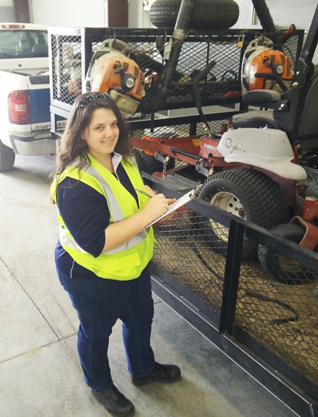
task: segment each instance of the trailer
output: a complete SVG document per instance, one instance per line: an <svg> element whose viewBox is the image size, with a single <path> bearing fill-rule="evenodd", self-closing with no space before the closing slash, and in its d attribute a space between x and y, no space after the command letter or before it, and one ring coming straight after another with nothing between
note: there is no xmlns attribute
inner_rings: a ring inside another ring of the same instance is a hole
<svg viewBox="0 0 318 417"><path fill-rule="evenodd" d="M242 98L241 73L246 48L254 39L265 35L269 31L207 30L187 30L181 42L174 43L174 30L164 28L150 29L88 28L49 28L51 86L51 116L53 137L59 137L62 133L57 126L57 117L67 118L77 95L85 91L93 61L98 61L97 51L105 40L114 39L128 45L128 50L121 49L122 56L138 56L138 66L145 71L149 97L153 97L160 85L155 73L163 71L167 60L161 50L163 44L180 50L176 64L170 74L169 93L160 108L146 107L145 113L137 112L128 118L132 140L146 183L170 197L176 197L200 183L207 189L215 175L221 181L218 198L212 201L211 195L196 199L177 212L175 217L155 227L155 235L158 242L152 264L153 291L244 369L299 415L306 417L318 415L317 379L318 369L317 317L318 307L316 296L318 257L315 252L266 230L295 214L301 217L306 191L315 181L315 168L297 162L301 154L306 159L306 148L292 147L288 134L284 136L284 150L288 149L287 162L294 164L297 177L306 172L307 179L285 178L274 172L269 176L267 167L257 166L255 178L251 181L250 173L255 164L250 162L228 160L220 150L220 144L226 142L225 148L242 152L243 146L225 136L231 129L236 116L239 120L247 105ZM250 197L251 203L260 200L266 205L267 223L257 224L254 220L257 213L257 206L252 217L242 197L238 199L235 191L223 189L230 176L234 183L238 177L246 196L257 190L257 199ZM276 39L285 40L280 46L289 57L303 64L303 31L297 30L290 34L288 29L275 31ZM310 64L308 70L302 68L297 76L299 88L293 89L300 100L312 75ZM259 249L267 251L265 270L259 260ZM277 91L270 96L276 100L274 106L281 106L280 95ZM175 109L182 109L187 115L171 115ZM200 92L199 96L193 86L196 76ZM160 164L160 169L153 169L152 164ZM224 211L225 203L232 209ZM316 34L309 41L317 40ZM293 103L287 107L296 109ZM264 193L264 179L267 184Z"/></svg>

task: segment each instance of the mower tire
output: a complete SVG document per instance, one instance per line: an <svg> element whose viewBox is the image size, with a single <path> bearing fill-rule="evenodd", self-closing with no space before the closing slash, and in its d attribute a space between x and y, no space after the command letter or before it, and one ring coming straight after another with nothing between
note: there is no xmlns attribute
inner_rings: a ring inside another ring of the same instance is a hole
<svg viewBox="0 0 318 417"><path fill-rule="evenodd" d="M192 17L189 24L189 29L212 30L222 30L230 28L237 22L239 15L239 5L233 0L194 0L194 7ZM152 5L150 9L150 20L153 25L159 28L174 28L178 14L181 2L181 0L156 0Z"/></svg>
<svg viewBox="0 0 318 417"><path fill-rule="evenodd" d="M258 257L261 264L271 278L280 283L290 285L299 285L314 281L318 279L317 275L304 266L260 244L258 248ZM277 236L282 237L298 244L302 239L305 233L305 228L298 224L281 224L272 228L270 231ZM318 244L313 250L318 253Z"/></svg>
<svg viewBox="0 0 318 417"><path fill-rule="evenodd" d="M274 181L268 176L262 172L250 169L235 169L233 170L223 171L213 175L205 182L200 192L199 197L215 206L224 210L240 218L251 222L264 228L269 229L278 224L285 223L289 221L289 212L287 203L280 189L279 184ZM212 219L205 218L203 229L200 225L200 231L210 246L218 253L226 256L228 243L228 228ZM242 257L245 259L249 257L255 257L257 253L257 245L249 239L244 237Z"/></svg>

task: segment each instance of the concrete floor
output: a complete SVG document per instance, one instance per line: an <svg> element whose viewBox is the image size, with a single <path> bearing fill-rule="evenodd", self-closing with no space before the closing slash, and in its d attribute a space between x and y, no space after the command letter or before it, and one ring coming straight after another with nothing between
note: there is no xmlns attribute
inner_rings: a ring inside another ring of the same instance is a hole
<svg viewBox="0 0 318 417"><path fill-rule="evenodd" d="M53 253L58 234L55 207L49 203L49 186L48 175L54 168L54 159L47 157L17 157L14 169L7 173L0 173L0 282L0 417L100 417L109 415L101 405L91 397L90 392L83 380L76 349L77 316L71 305L67 295L59 284L55 271ZM158 361L177 364L182 368L183 379L172 385L151 385L141 388L133 387L129 378L121 336L121 325L117 322L112 335L109 353L114 381L118 387L135 405L137 417L295 417L294 413L256 382L159 299L155 296L155 316L152 343Z"/></svg>

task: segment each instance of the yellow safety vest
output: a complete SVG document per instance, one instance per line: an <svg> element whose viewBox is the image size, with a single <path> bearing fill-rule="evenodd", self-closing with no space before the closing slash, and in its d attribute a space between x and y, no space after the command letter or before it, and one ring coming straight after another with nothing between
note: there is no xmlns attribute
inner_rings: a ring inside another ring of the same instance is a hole
<svg viewBox="0 0 318 417"><path fill-rule="evenodd" d="M62 246L77 263L91 271L101 278L120 280L126 281L139 277L142 271L149 262L153 254L154 236L152 227L138 234L127 243L111 251L103 253L96 258L82 249L76 242L68 230L60 214L58 212L58 220L60 224L60 241ZM110 223L121 221L140 211L148 201L148 197L138 192L139 209L135 199L119 181L115 178L113 174L109 171L93 157L89 155L91 163L82 169L77 168L81 160L74 161L72 165L66 168L61 175L56 178L51 187L51 194L56 203L56 190L58 185L67 177L73 178L87 184L105 197L110 213ZM112 159L115 172L121 162L134 188L145 190L144 185L135 161L131 164L126 163L119 154L116 153Z"/></svg>

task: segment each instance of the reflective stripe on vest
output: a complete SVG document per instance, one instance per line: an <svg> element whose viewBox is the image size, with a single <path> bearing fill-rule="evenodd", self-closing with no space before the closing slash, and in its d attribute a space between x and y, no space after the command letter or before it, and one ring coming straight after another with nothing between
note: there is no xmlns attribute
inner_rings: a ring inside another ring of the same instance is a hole
<svg viewBox="0 0 318 417"><path fill-rule="evenodd" d="M61 216L58 213L58 219L60 223L60 240L63 247L77 263L92 271L99 277L120 280L128 280L137 278L148 263L152 257L154 239L152 227L148 232L142 232L138 234L127 243L117 248L102 254L96 258L82 249L76 242L68 230ZM138 193L139 210L135 199L117 179L103 166L94 158L90 155L91 164L81 169L77 168L82 161L77 160L60 175L57 182L51 186L51 192L56 202L55 188L57 184L63 181L67 176L78 180L92 187L106 198L110 214L110 223L121 221L141 210L148 201L148 197ZM119 154L115 154L113 161L115 172L118 166L121 162L134 188L144 189L144 185L135 161L131 164L125 162Z"/></svg>

